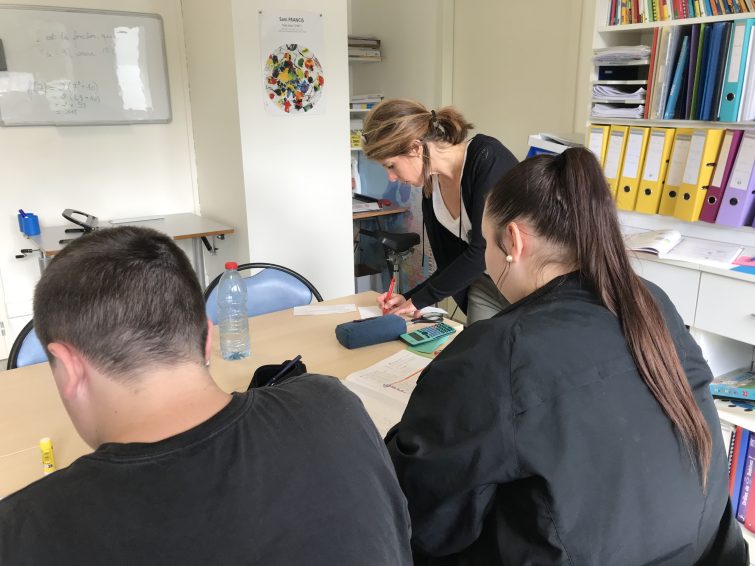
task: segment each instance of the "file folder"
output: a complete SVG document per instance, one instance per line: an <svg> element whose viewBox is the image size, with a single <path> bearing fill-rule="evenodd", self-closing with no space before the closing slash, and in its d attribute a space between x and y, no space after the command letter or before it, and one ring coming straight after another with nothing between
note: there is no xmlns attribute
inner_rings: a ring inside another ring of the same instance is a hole
<svg viewBox="0 0 755 566"><path fill-rule="evenodd" d="M755 176L753 176L753 167L755 163L755 132L747 132L743 136L727 185L715 223L736 227L750 225L753 221L753 202L755 202Z"/></svg>
<svg viewBox="0 0 755 566"><path fill-rule="evenodd" d="M596 125L590 125L588 129L588 140L587 147L593 152L603 167L606 151L608 144L610 126Z"/></svg>
<svg viewBox="0 0 755 566"><path fill-rule="evenodd" d="M651 128L646 156L635 207L635 211L650 214L657 214L660 203L661 194L668 167L676 130L672 128Z"/></svg>
<svg viewBox="0 0 755 566"><path fill-rule="evenodd" d="M721 51L724 38L727 22L717 22L712 25L709 40L705 47L707 55L703 64L705 68L704 73L701 78L702 84L702 94L700 102L700 106L699 119L707 121L715 119L714 115L717 107L718 101L714 101L714 92L716 88L716 79L719 66L721 62Z"/></svg>
<svg viewBox="0 0 755 566"><path fill-rule="evenodd" d="M729 45L728 58L725 73L725 79L721 97L719 116L719 121L737 122L742 94L750 38L752 28L755 23L755 19L751 19L734 21L734 28Z"/></svg>
<svg viewBox="0 0 755 566"><path fill-rule="evenodd" d="M621 176L619 180L616 198L618 208L626 210L634 210L642 172L649 135L649 128L643 127L629 127Z"/></svg>
<svg viewBox="0 0 755 566"><path fill-rule="evenodd" d="M719 210L724 191L728 182L730 175L740 144L744 132L740 130L726 130L719 155L712 179L700 214L700 220L705 222L714 223Z"/></svg>
<svg viewBox="0 0 755 566"><path fill-rule="evenodd" d="M661 195L658 212L659 214L672 216L674 211L683 177L692 136L693 130L688 128L678 128L676 132L666 177Z"/></svg>
<svg viewBox="0 0 755 566"><path fill-rule="evenodd" d="M674 210L675 217L688 222L692 222L698 220L718 156L725 130L721 129L698 129L693 133L679 195Z"/></svg>
<svg viewBox="0 0 755 566"><path fill-rule="evenodd" d="M604 171L611 193L615 198L626 145L627 134L629 127L625 126L614 125L610 127L608 147L607 147L604 167Z"/></svg>

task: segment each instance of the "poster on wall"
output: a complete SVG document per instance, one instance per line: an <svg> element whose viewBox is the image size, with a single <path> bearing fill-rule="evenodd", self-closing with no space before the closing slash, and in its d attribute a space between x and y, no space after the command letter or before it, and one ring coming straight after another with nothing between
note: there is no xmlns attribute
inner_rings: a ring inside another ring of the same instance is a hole
<svg viewBox="0 0 755 566"><path fill-rule="evenodd" d="M313 12L293 11L266 11L260 11L260 42L265 106L268 113L278 115L323 114L325 107L324 91L326 87L326 76L323 68L322 59L324 49L322 40L323 30L322 14Z"/></svg>

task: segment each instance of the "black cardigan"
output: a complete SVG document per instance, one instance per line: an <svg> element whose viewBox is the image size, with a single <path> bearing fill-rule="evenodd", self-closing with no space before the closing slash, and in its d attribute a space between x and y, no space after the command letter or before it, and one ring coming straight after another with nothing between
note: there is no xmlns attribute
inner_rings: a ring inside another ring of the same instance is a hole
<svg viewBox="0 0 755 566"><path fill-rule="evenodd" d="M596 565L680 565L707 564L746 565L747 548L730 510L726 461L718 417L708 386L712 376L705 360L667 296L657 286L647 283L661 306L697 402L707 421L714 444L706 494L702 493L699 477L675 430L638 373L616 317L598 303L592 291L574 274L560 277L491 319L479 322L462 332L423 372L402 419L386 439L401 484L409 502L416 564Z"/></svg>
<svg viewBox="0 0 755 566"><path fill-rule="evenodd" d="M419 309L451 296L465 313L468 287L485 271L485 241L481 233L481 225L486 193L518 162L513 154L496 139L482 134L478 134L469 142L461 182L462 199L471 223L470 245L440 224L433 211L432 196L422 198L423 221L437 267L435 274L403 295Z"/></svg>

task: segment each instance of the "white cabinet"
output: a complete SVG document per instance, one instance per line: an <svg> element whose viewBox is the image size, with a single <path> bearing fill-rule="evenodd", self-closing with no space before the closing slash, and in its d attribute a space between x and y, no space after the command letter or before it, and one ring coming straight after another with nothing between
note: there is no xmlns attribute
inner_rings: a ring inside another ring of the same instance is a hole
<svg viewBox="0 0 755 566"><path fill-rule="evenodd" d="M698 301L698 307L696 311L694 327L749 344L755 344L755 284L741 280L705 273L701 273Z"/></svg>
<svg viewBox="0 0 755 566"><path fill-rule="evenodd" d="M632 258L631 262L637 274L661 287L666 293L674 304L686 325L692 326L694 322L698 295L700 272L693 269L687 269L654 261Z"/></svg>

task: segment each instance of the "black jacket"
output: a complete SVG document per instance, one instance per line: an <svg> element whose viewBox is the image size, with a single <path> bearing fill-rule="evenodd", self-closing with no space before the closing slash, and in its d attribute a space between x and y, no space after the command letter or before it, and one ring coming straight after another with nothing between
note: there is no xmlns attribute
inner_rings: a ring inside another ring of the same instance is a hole
<svg viewBox="0 0 755 566"><path fill-rule="evenodd" d="M470 245L440 224L433 211L432 197L423 197L422 206L424 224L437 267L435 274L403 295L419 309L451 296L466 313L467 289L485 271L485 241L481 233L481 224L487 192L518 162L513 154L495 138L479 134L469 142L461 182L461 196L471 224Z"/></svg>
<svg viewBox="0 0 755 566"><path fill-rule="evenodd" d="M638 373L616 317L598 303L592 292L575 273L560 277L500 313L465 330L423 372L402 420L386 439L401 484L409 502L416 564L596 565L607 566L722 564L737 566L746 564L746 546L728 505L728 475L719 421L708 387L712 377L705 360L667 296L657 287L647 282L661 306L696 399L709 425L713 446L707 493L703 495L698 474L671 424Z"/></svg>

